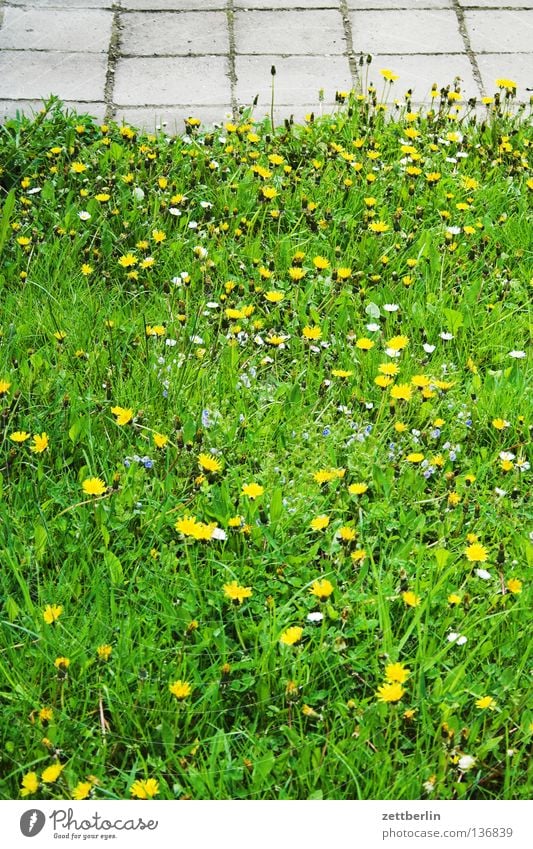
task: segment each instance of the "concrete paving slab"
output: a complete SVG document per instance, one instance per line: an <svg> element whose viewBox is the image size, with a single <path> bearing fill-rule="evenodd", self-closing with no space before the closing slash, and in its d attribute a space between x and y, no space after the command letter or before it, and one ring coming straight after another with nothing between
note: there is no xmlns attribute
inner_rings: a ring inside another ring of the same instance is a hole
<svg viewBox="0 0 533 849"><path fill-rule="evenodd" d="M276 126L281 126L287 120L293 119L295 123L303 124L312 114L315 120L324 115L333 113L338 108L338 104L331 102L315 103L305 104L281 105L274 108L274 121ZM261 120L266 117L270 119L271 115L270 107L258 105L253 112L254 119Z"/></svg>
<svg viewBox="0 0 533 849"><path fill-rule="evenodd" d="M477 61L481 75L485 92L489 97L499 90L496 84L496 79L504 78L512 80L517 83L517 100L528 103L533 93L533 67L530 54L516 54L485 54L477 57Z"/></svg>
<svg viewBox="0 0 533 849"><path fill-rule="evenodd" d="M533 0L457 0L462 8L503 8L526 9L533 9Z"/></svg>
<svg viewBox="0 0 533 849"><path fill-rule="evenodd" d="M223 0L121 0L121 5L124 10L166 11L214 10L226 9L227 3Z"/></svg>
<svg viewBox="0 0 533 849"><path fill-rule="evenodd" d="M349 10L379 10L418 9L422 10L429 9L448 9L453 8L453 4L452 0L347 0L347 6Z"/></svg>
<svg viewBox="0 0 533 849"><path fill-rule="evenodd" d="M321 8L339 8L339 0L234 0L234 8L251 10L264 9L270 10L275 9L297 9L304 10Z"/></svg>
<svg viewBox="0 0 533 849"><path fill-rule="evenodd" d="M9 0L3 5L10 6L20 6L30 8L59 8L77 9L100 8L106 8L111 9L113 5L113 0Z"/></svg>
<svg viewBox="0 0 533 849"><path fill-rule="evenodd" d="M429 10L409 9L389 11L355 11L350 14L353 37L353 47L356 52L399 54L442 54L459 53L465 50L464 42L460 33L456 13L450 10Z"/></svg>
<svg viewBox="0 0 533 849"><path fill-rule="evenodd" d="M165 55L170 56L188 55L223 54L228 52L229 42L226 14L221 11L189 12L185 11L178 14L169 12L143 14L134 12L122 15L121 22L120 47L122 55L151 56Z"/></svg>
<svg viewBox="0 0 533 849"><path fill-rule="evenodd" d="M191 105L183 104L161 108L147 107L136 107L118 108L113 118L119 123L124 123L150 131L161 129L169 133L183 133L185 126L185 118L190 117L200 118L203 127L210 128L216 124L223 125L224 121L232 121L232 110L229 104L212 107L195 104Z"/></svg>
<svg viewBox="0 0 533 849"><path fill-rule="evenodd" d="M380 97L383 89L383 80L378 69L385 68L390 69L399 75L399 79L391 86L387 87L385 100L391 102L397 99L402 100L409 89L413 91L413 101L430 103L430 92L435 82L439 88L451 84L457 75L461 78L462 84L463 104L471 97L480 97L480 92L474 77L470 61L467 55L448 55L442 54L433 56L415 55L399 55L376 54L369 68L368 81L374 83Z"/></svg>
<svg viewBox="0 0 533 849"><path fill-rule="evenodd" d="M192 92L197 105L223 105L231 102L231 92L227 58L219 56L202 56L204 57L146 58L131 58L121 59L118 64L115 78L114 101L121 106L164 105L190 104Z"/></svg>
<svg viewBox="0 0 533 849"><path fill-rule="evenodd" d="M271 65L276 66L275 87L275 104L294 104L301 102L319 105L319 90L323 87L326 99L334 100L336 90L349 90L353 85L347 57L336 56L328 58L315 56L295 56L284 58L277 56L236 56L237 75L236 94L239 105L249 105L257 94L259 95L258 106L270 105L271 95Z"/></svg>
<svg viewBox="0 0 533 849"><path fill-rule="evenodd" d="M108 52L113 16L110 11L95 9L73 10L64 11L55 9L19 8L7 6L4 10L4 18L0 34L0 49L35 50L44 50L66 52Z"/></svg>
<svg viewBox="0 0 533 849"><path fill-rule="evenodd" d="M23 99L44 98L53 93L66 100L95 101L103 101L107 66L107 55L100 53L87 53L75 52L67 53L26 51L22 60L20 51L2 50L0 54L0 98Z"/></svg>
<svg viewBox="0 0 533 849"><path fill-rule="evenodd" d="M285 11L237 11L235 15L235 30L236 52L241 55L252 54L310 55L324 55L341 54L346 50L342 20L338 10L327 10Z"/></svg>
<svg viewBox="0 0 533 849"><path fill-rule="evenodd" d="M37 115L43 108L43 104L41 100L34 99L32 100L0 100L0 121L15 117L18 111L30 116L33 114ZM64 108L80 114L86 114L92 116L97 122L103 122L106 114L106 106L104 102L94 103L88 103L69 101L63 101Z"/></svg>
<svg viewBox="0 0 533 849"><path fill-rule="evenodd" d="M465 15L466 25L472 48L475 52L514 53L531 51L533 43L533 11L493 10L488 16L486 10L466 10Z"/></svg>

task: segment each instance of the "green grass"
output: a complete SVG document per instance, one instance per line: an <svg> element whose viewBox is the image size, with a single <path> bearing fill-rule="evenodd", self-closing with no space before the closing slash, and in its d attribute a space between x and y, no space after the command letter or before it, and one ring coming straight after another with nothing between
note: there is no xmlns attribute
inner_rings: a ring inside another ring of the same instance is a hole
<svg viewBox="0 0 533 849"><path fill-rule="evenodd" d="M130 798L134 781L156 780L159 798L491 799L528 797L532 787L527 772L533 717L528 689L532 560L528 525L530 388L527 352L531 274L531 134L524 115L512 116L506 96L482 118L459 118L443 93L430 113L411 114L399 107L390 121L373 101L352 95L337 114L295 126L254 125L250 117L209 133L190 125L186 138L148 135L63 112L55 100L35 119L20 117L0 127L1 447L0 551L2 718L1 771L5 798L18 798L24 777L30 798L72 798L91 793L94 798ZM187 516L219 529L220 539L195 540L174 527ZM407 667L391 703L376 697L391 663ZM229 600L223 587L234 581L251 590L240 604ZM383 363L399 367L387 386L374 383ZM333 590L323 601L311 592L317 579L329 581ZM300 641L288 646L279 639L291 627L303 628ZM92 477L102 480L102 495L86 494L82 484ZM200 454L218 458L220 470L201 470ZM178 680L189 684L181 700L168 687ZM339 470L330 482L316 483L317 471ZM386 352L395 337L405 337L397 357ZM320 327L320 339L304 339L305 327ZM263 488L255 499L242 492L252 482ZM330 521L321 531L310 526L319 515ZM368 486L359 496L348 491L354 482ZM356 532L352 540L339 537L341 526ZM162 448L153 444L155 432L169 439ZM466 558L477 539L479 562ZM112 407L128 410L120 426ZM48 604L63 608L51 623Z"/></svg>

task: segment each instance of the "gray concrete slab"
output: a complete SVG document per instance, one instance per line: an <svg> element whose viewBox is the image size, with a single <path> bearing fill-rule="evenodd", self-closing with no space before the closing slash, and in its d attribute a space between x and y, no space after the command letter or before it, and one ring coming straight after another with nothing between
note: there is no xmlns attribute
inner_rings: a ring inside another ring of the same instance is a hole
<svg viewBox="0 0 533 849"><path fill-rule="evenodd" d="M498 8L511 8L519 10L522 9L533 9L533 0L457 0L462 8L487 8L491 9Z"/></svg>
<svg viewBox="0 0 533 849"><path fill-rule="evenodd" d="M113 0L11 0L4 5L32 8L50 8L63 9L61 8L74 9L105 8L111 9L113 5Z"/></svg>
<svg viewBox="0 0 533 849"><path fill-rule="evenodd" d="M488 95L492 95L498 90L496 79L509 79L517 83L517 100L528 102L533 93L533 74L531 54L511 54L505 55L489 53L479 56L477 60L485 91Z"/></svg>
<svg viewBox="0 0 533 849"><path fill-rule="evenodd" d="M227 59L220 56L202 56L204 57L142 58L127 58L120 61L116 72L114 97L115 103L121 106L136 106L148 104L158 106L188 104L193 100L196 105L221 105L231 103L231 91Z"/></svg>
<svg viewBox="0 0 533 849"><path fill-rule="evenodd" d="M352 84L349 64L346 57L339 56L327 58L320 56L293 56L285 58L277 56L245 56L237 55L236 60L236 70L237 74L236 93L238 103L242 105L250 104L255 96L259 95L259 106L269 105L271 101L271 68L273 64L276 68L275 85L275 103L280 104L295 104L301 101L305 103L319 105L319 90L324 87L325 99L334 100L336 90L349 90Z"/></svg>
<svg viewBox="0 0 533 849"><path fill-rule="evenodd" d="M346 49L342 19L337 9L309 10L302 11L235 11L235 41L237 54L322 55L338 55L344 53Z"/></svg>
<svg viewBox="0 0 533 849"><path fill-rule="evenodd" d="M383 10L416 9L423 10L430 9L453 9L453 4L452 0L347 0L347 6L349 10Z"/></svg>
<svg viewBox="0 0 533 849"><path fill-rule="evenodd" d="M35 50L70 52L108 52L113 16L110 11L99 9L71 9L67 10L11 7L7 6L4 11L4 18L0 33L0 49Z"/></svg>
<svg viewBox="0 0 533 849"><path fill-rule="evenodd" d="M36 115L41 112L43 108L43 104L42 100L32 99L34 100L19 100L14 103L12 100L0 100L0 122L15 115L17 110L29 116ZM99 122L103 122L106 114L106 104L103 102L88 102L70 101L66 100L63 103L65 109L81 114L86 114L92 117Z"/></svg>
<svg viewBox="0 0 533 849"><path fill-rule="evenodd" d="M381 99L384 86L382 77L379 73L380 69L389 69L400 76L398 80L386 88L384 101L389 102L404 98L406 92L411 89L414 97L419 103L430 102L430 93L434 83L439 87L452 83L455 77L461 77L461 89L463 96L463 104L470 97L480 96L469 58L466 54L456 55L441 54L428 56L422 55L406 55L376 54L368 71L368 81L373 82Z"/></svg>
<svg viewBox="0 0 533 849"><path fill-rule="evenodd" d="M226 9L227 3L223 0L121 0L121 5L124 10L166 11L215 10Z"/></svg>
<svg viewBox="0 0 533 849"><path fill-rule="evenodd" d="M185 120L188 116L200 119L204 127L212 127L217 124L222 126L225 121L232 121L232 108L229 103L225 105L205 106L182 104L154 109L153 107L127 107L117 108L114 118L118 123L124 123L137 127L141 127L149 131L160 129L170 133L183 133L185 126Z"/></svg>
<svg viewBox="0 0 533 849"><path fill-rule="evenodd" d="M259 9L264 10L277 10L282 9L291 10L298 9L303 10L331 8L338 9L339 5L338 0L234 0L234 8L238 9L255 10Z"/></svg>
<svg viewBox="0 0 533 849"><path fill-rule="evenodd" d="M122 16L122 27L120 37L121 54L125 56L172 56L187 55L224 54L228 52L229 42L225 11L185 11L178 14L169 12L147 13L132 12Z"/></svg>
<svg viewBox="0 0 533 849"><path fill-rule="evenodd" d="M20 100L47 97L51 94L57 94L64 100L103 101L104 97L107 63L107 55L100 53L69 53L25 51L23 57L20 51L2 50L0 54L0 99Z"/></svg>
<svg viewBox="0 0 533 849"><path fill-rule="evenodd" d="M507 53L528 52L532 50L533 40L533 11L521 11L493 9L489 15L486 10L465 10L465 17L466 25L472 48L476 53Z"/></svg>
<svg viewBox="0 0 533 849"><path fill-rule="evenodd" d="M444 54L464 52L465 48L458 26L456 14L451 10L432 10L406 9L407 10L355 11L350 14L353 34L353 48L357 52L400 54Z"/></svg>

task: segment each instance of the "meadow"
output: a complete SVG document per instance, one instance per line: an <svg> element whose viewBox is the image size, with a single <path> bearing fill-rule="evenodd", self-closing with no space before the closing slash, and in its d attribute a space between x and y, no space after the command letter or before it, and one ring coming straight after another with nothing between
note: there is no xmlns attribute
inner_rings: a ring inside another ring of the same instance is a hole
<svg viewBox="0 0 533 849"><path fill-rule="evenodd" d="M378 88L338 93L334 114L308 117L304 124L255 122L250 111L211 130L192 117L183 135L152 134L63 111L55 98L35 117L18 116L0 127L0 374L1 446L0 544L2 741L0 763L4 799L521 799L531 794L532 705L530 683L532 540L529 531L531 391L530 335L532 144L528 107L516 108L514 81L500 79L480 109L462 101L458 85L432 89L428 107L417 109L405 97L385 110L381 87L402 85L384 68Z"/></svg>

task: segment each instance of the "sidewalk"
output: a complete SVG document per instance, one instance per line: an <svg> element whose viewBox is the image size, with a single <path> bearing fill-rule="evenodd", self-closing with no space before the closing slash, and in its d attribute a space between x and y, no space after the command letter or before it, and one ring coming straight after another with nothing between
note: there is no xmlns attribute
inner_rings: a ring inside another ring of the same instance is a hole
<svg viewBox="0 0 533 849"><path fill-rule="evenodd" d="M272 65L276 67L275 96L277 119L293 114L298 121L307 113L331 109L337 89L348 90L358 84L361 55L372 54L369 76L381 94L382 82L378 69L387 68L399 75L389 97L402 99L408 89L414 89L413 103L425 101L433 82L442 87L459 75L465 99L493 94L497 77L516 80L518 99L528 101L533 91L533 0L295 0L33 0L0 0L0 120L20 109L40 109L40 99L54 92L69 105L90 113L100 120L112 118L148 128L165 123L169 131L181 130L186 116L193 115L208 123L219 120L258 99L255 115L261 117L270 111Z"/></svg>

